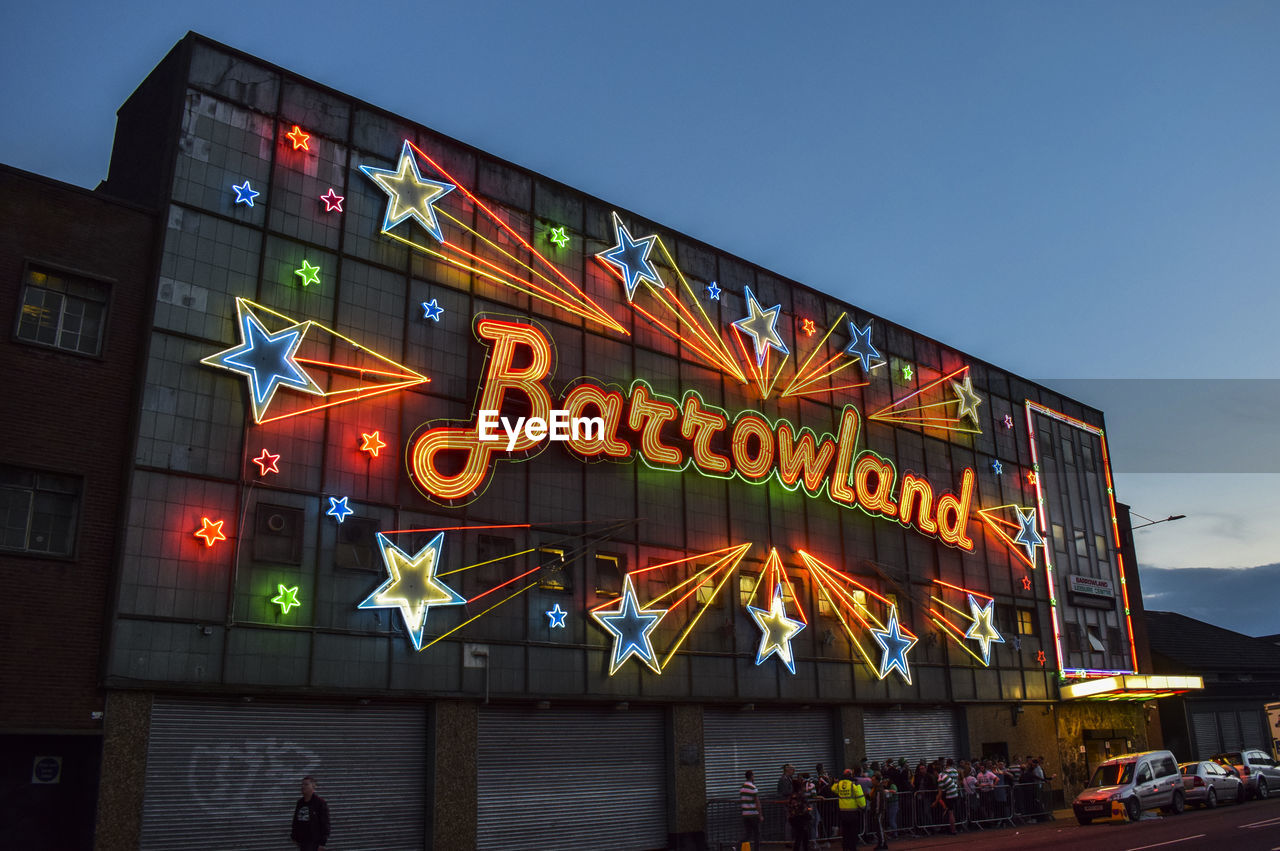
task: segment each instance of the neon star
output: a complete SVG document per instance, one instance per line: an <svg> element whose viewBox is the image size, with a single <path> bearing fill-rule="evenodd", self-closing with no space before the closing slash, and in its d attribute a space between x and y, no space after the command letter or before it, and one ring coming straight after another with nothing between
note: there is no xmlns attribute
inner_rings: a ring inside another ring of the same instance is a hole
<svg viewBox="0 0 1280 851"><path fill-rule="evenodd" d="M959 403L959 410L957 414L957 419L963 419L966 415L971 419L975 426L979 425L977 407L984 401L973 391L971 375L966 374L963 382L951 382L952 387L957 396Z"/></svg>
<svg viewBox="0 0 1280 851"><path fill-rule="evenodd" d="M1018 534L1014 539L1015 543L1021 544L1026 550L1028 560L1035 564L1035 547L1044 545L1044 541L1036 529L1036 509L1030 509L1024 514L1021 509L1016 509L1019 519L1020 529Z"/></svg>
<svg viewBox="0 0 1280 851"><path fill-rule="evenodd" d="M442 316L443 308L438 304L438 300L434 298L429 302L421 302L424 313L423 318L438 322Z"/></svg>
<svg viewBox="0 0 1280 851"><path fill-rule="evenodd" d="M1028 484L1032 485L1036 485L1038 482L1038 478L1036 472L1032 471L1028 471L1027 476Z"/></svg>
<svg viewBox="0 0 1280 851"><path fill-rule="evenodd" d="M299 586L288 588L282 584L278 584L278 594L270 600L271 603L279 605L283 614L288 614L292 607L301 606L297 597L299 589Z"/></svg>
<svg viewBox="0 0 1280 851"><path fill-rule="evenodd" d="M557 602L553 609L545 612L549 619L549 628L566 628L565 619L568 612L563 611Z"/></svg>
<svg viewBox="0 0 1280 851"><path fill-rule="evenodd" d="M367 452L373 457L378 457L380 450L387 445L380 437L380 432L376 429L374 432L362 434L362 444L359 450Z"/></svg>
<svg viewBox="0 0 1280 851"><path fill-rule="evenodd" d="M252 459L252 463L259 465L261 478L269 472L279 474L278 461L281 455L269 453L265 447L258 458Z"/></svg>
<svg viewBox="0 0 1280 851"><path fill-rule="evenodd" d="M291 142L294 150L304 150L309 151L309 134L305 133L298 125L294 125L290 133L285 135Z"/></svg>
<svg viewBox="0 0 1280 851"><path fill-rule="evenodd" d="M634 240L616 212L613 216L617 245L596 255L613 266L622 274L629 302L633 301L635 290L643 279L658 288L666 289L649 257L657 238L656 234Z"/></svg>
<svg viewBox="0 0 1280 851"><path fill-rule="evenodd" d="M1046 656L1044 650L1037 651L1037 662L1043 667L1046 663Z"/></svg>
<svg viewBox="0 0 1280 851"><path fill-rule="evenodd" d="M318 284L320 267L311 265L305 258L301 267L295 271L295 275L301 277L303 287L313 283Z"/></svg>
<svg viewBox="0 0 1280 851"><path fill-rule="evenodd" d="M871 634L882 649L883 653L878 675L880 679L886 678L890 672L896 668L908 685L912 682L910 668L906 656L918 639L908 631L904 633L899 622L896 606L891 608L887 626L884 630L870 629Z"/></svg>
<svg viewBox="0 0 1280 851"><path fill-rule="evenodd" d="M1003 421L1006 429L1012 429L1014 426L1014 420L1010 414L1005 414Z"/></svg>
<svg viewBox="0 0 1280 851"><path fill-rule="evenodd" d="M389 197L381 231L386 232L407 219L413 218L438 241L443 243L444 239L434 204L456 188L453 184L423 178L413 154L411 144L405 139L396 171L361 165L360 170L382 188Z"/></svg>
<svg viewBox="0 0 1280 851"><path fill-rule="evenodd" d="M326 208L326 212L343 212L342 204L344 200L344 196L340 196L336 194L334 189L330 187L326 194L318 197L325 203Z"/></svg>
<svg viewBox="0 0 1280 851"><path fill-rule="evenodd" d="M802 319L802 332L809 336L813 336L816 331L816 326L813 320L808 318Z"/></svg>
<svg viewBox="0 0 1280 851"><path fill-rule="evenodd" d="M777 584L775 589L770 609L767 610L748 605L748 612L762 631L755 664L759 665L770 656L776 654L785 665L790 673L795 674L795 667L791 641L805 626L804 622L788 618L785 611L781 585Z"/></svg>
<svg viewBox="0 0 1280 851"><path fill-rule="evenodd" d="M329 516L333 516L340 525L350 515L355 511L348 506L348 497L345 496L341 498L329 497L330 507L326 512Z"/></svg>
<svg viewBox="0 0 1280 851"><path fill-rule="evenodd" d="M1002 466L1001 462L997 459L993 459L991 463L993 471L996 476L1000 476L1002 473Z"/></svg>
<svg viewBox="0 0 1280 851"><path fill-rule="evenodd" d="M235 204L244 204L250 207L254 207L254 200L260 193L252 189L247 179L243 184L238 186L233 184L232 187L236 194Z"/></svg>
<svg viewBox="0 0 1280 851"><path fill-rule="evenodd" d="M863 328L858 328L852 320L848 322L852 340L844 353L855 357L860 361L863 372L870 372L872 358L881 358L880 353L874 347L871 341L871 324L870 320Z"/></svg>
<svg viewBox="0 0 1280 851"><path fill-rule="evenodd" d="M389 578L362 602L357 607L361 609L390 608L399 610L415 650L421 650L424 628L431 607L462 604L467 601L463 596L442 582L437 575L441 562L443 532L439 532L426 546L412 556L397 547L382 533L377 534L378 543Z"/></svg>
<svg viewBox="0 0 1280 851"><path fill-rule="evenodd" d="M1024 590L1030 591L1032 586L1031 578L1025 576L1021 579Z"/></svg>
<svg viewBox="0 0 1280 851"><path fill-rule="evenodd" d="M901 368L901 374L904 382L910 382L913 378L913 370L910 364L903 364Z"/></svg>
<svg viewBox="0 0 1280 851"><path fill-rule="evenodd" d="M311 323L307 322L295 324L273 334L269 333L253 313L238 301L237 306L241 344L203 359L201 363L231 371L246 377L250 386L254 421L260 423L278 387L291 387L305 393L321 395L323 390L297 362L295 355Z"/></svg>
<svg viewBox="0 0 1280 851"><path fill-rule="evenodd" d="M720 296L722 291L715 281L712 281L707 287L709 297L713 300L720 300Z"/></svg>
<svg viewBox="0 0 1280 851"><path fill-rule="evenodd" d="M789 350L778 333L777 324L780 316L781 304L775 305L767 310L763 309L748 285L744 289L747 297L749 313L747 317L734 321L733 325L751 336L753 340L758 367L763 365L770 347L777 349L782 355L790 355Z"/></svg>
<svg viewBox="0 0 1280 851"><path fill-rule="evenodd" d="M567 246L570 240L567 234L564 225L550 229L547 239L562 249Z"/></svg>
<svg viewBox="0 0 1280 851"><path fill-rule="evenodd" d="M226 536L223 531L223 526L225 521L221 520L215 522L206 516L201 518L202 528L194 533L196 537L204 539L206 547L212 547L217 541L226 540Z"/></svg>
<svg viewBox="0 0 1280 851"><path fill-rule="evenodd" d="M977 640L982 650L983 664L989 666L991 647L992 643L1004 643L1004 638L992 624L994 600L988 600L985 606L979 604L972 593L967 595L973 622L966 632L965 637Z"/></svg>
<svg viewBox="0 0 1280 851"><path fill-rule="evenodd" d="M624 579L623 594L617 610L608 612L592 611L592 617L615 639L610 661L610 673L611 677L629 657L635 656L657 674L662 672L651 642L651 633L666 614L667 609L641 609L638 603L632 577L628 574Z"/></svg>

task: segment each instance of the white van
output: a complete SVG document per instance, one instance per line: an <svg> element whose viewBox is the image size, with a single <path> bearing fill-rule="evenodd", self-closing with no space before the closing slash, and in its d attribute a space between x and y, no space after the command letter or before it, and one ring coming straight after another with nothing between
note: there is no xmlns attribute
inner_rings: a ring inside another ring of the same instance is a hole
<svg viewBox="0 0 1280 851"><path fill-rule="evenodd" d="M1112 810L1112 802L1122 802L1131 822L1138 820L1143 810L1158 808L1169 814L1180 814L1186 805L1182 779L1177 762L1169 750L1160 750L1123 755L1111 758L1097 767L1086 788L1073 802L1073 810L1080 824L1089 824L1093 819L1110 817Z"/></svg>

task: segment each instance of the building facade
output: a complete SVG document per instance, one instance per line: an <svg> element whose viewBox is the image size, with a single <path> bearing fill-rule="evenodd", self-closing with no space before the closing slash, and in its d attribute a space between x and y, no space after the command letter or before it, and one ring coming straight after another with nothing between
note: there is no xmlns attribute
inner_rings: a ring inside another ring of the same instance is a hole
<svg viewBox="0 0 1280 851"><path fill-rule="evenodd" d="M102 667L106 722L96 841L101 848L187 848L194 834L216 847L277 847L300 776L313 773L334 810L335 844L379 848L678 847L703 835L707 801L733 794L747 768L768 788L783 762L839 768L863 759L1044 755L1048 772L1079 783L1099 730L1145 747L1148 716L1136 702L1063 702L1062 688L1140 673L1129 583L1101 413L903 327L372 106L195 35L186 36L121 108L109 178L101 191L157 211L137 395L128 407L127 475Z"/></svg>

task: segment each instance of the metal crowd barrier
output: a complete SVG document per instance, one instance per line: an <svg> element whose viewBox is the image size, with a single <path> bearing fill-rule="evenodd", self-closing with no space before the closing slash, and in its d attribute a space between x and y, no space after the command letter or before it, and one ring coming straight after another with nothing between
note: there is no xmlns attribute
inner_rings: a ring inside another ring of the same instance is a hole
<svg viewBox="0 0 1280 851"><path fill-rule="evenodd" d="M1052 818L1052 791L1048 781L1032 781L1011 786L1003 784L971 795L963 792L955 801L955 825L957 830L986 830ZM936 803L937 791L900 793L881 813L869 807L863 814L860 842L875 844L881 826L888 839L904 835L924 836L950 829L946 809ZM738 850L742 841L743 827L739 799L708 799L706 814L706 836L709 848ZM762 796L761 805L765 818L761 826L761 840L766 843L788 842L792 839L784 800L766 799ZM832 797L815 801L817 831L810 834L812 839L827 841L838 838L839 818L838 801Z"/></svg>

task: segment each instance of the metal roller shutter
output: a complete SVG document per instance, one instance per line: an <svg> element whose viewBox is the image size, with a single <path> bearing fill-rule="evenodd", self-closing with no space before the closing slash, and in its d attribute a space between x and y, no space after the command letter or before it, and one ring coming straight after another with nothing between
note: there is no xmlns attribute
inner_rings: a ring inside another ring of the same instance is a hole
<svg viewBox="0 0 1280 851"><path fill-rule="evenodd" d="M906 758L910 766L921 760L931 761L940 757L959 757L957 750L957 722L955 712L949 709L904 708L900 710L866 710L864 714L864 732L866 756L871 761Z"/></svg>
<svg viewBox="0 0 1280 851"><path fill-rule="evenodd" d="M1242 740L1240 727L1237 715L1234 711L1216 713L1219 721L1224 750L1240 750L1248 744Z"/></svg>
<svg viewBox="0 0 1280 851"><path fill-rule="evenodd" d="M776 782L785 763L792 763L799 773L813 770L817 763L823 763L830 772L838 767L833 718L831 710L761 710L751 711L707 709L704 713L703 725L706 790L708 799L736 798L747 770L755 772L755 781L764 797L773 797Z"/></svg>
<svg viewBox="0 0 1280 851"><path fill-rule="evenodd" d="M243 702L158 697L153 703L140 845L141 849L288 849L292 807L300 796L300 779L308 773L317 777L317 792L331 804L332 848L422 849L424 843L426 715L422 706L315 704L261 701Z"/></svg>
<svg viewBox="0 0 1280 851"><path fill-rule="evenodd" d="M1265 733L1265 728L1262 722L1262 716L1258 710L1240 710L1240 729L1242 741L1245 747L1260 748L1269 752L1271 748L1269 738Z"/></svg>
<svg viewBox="0 0 1280 851"><path fill-rule="evenodd" d="M664 720L661 709L564 708L542 710L488 707L480 711L478 738L478 848L482 851L516 849L606 848L621 851L648 851L667 847L667 775Z"/></svg>
<svg viewBox="0 0 1280 851"><path fill-rule="evenodd" d="M1192 713L1192 729L1195 739L1194 750L1198 759L1204 759L1222 751L1219 739L1216 713L1210 712Z"/></svg>

